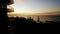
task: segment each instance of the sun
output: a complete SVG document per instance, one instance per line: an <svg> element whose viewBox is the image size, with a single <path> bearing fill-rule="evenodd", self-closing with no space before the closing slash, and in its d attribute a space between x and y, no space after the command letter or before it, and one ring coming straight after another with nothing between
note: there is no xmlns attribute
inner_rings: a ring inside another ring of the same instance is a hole
<svg viewBox="0 0 60 34"><path fill-rule="evenodd" d="M14 13L20 13L21 14L26 13L26 9L24 8L19 7L18 9L18 7L14 7Z"/></svg>
<svg viewBox="0 0 60 34"><path fill-rule="evenodd" d="M9 6L12 6L14 8L14 12L13 12L14 14L24 14L24 15L34 14L34 12L30 8L28 5L25 4L23 5L23 3L20 4L20 3L17 2L14 2L15 3ZM21 5L22 4L22 5Z"/></svg>
<svg viewBox="0 0 60 34"><path fill-rule="evenodd" d="M25 8L20 6L21 5L15 4L11 6L15 7L14 8L14 13L23 13L27 10Z"/></svg>
<svg viewBox="0 0 60 34"><path fill-rule="evenodd" d="M10 5L10 6L14 8L14 13L18 13L23 14L27 12L28 8L24 5L23 5L22 1L21 3L18 3L18 2L14 0L14 4Z"/></svg>

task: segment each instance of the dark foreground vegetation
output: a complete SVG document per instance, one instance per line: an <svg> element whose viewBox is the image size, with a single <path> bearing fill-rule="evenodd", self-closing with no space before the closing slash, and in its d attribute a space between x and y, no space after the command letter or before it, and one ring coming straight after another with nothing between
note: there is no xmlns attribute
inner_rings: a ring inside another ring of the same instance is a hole
<svg viewBox="0 0 60 34"><path fill-rule="evenodd" d="M8 22L11 27L8 27L13 29L9 29L15 33L26 32L51 32L55 31L55 32L60 30L60 23L59 22L51 21L46 21L45 23L41 22L39 22L39 23L33 20L34 19L28 19L30 18L27 19L23 17L17 18L19 17L14 18L13 17L9 18L11 20L8 20Z"/></svg>

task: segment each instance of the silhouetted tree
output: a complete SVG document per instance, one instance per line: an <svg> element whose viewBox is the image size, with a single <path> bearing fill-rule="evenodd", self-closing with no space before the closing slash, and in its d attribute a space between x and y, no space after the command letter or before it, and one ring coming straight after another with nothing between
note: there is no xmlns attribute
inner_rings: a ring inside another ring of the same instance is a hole
<svg viewBox="0 0 60 34"><path fill-rule="evenodd" d="M8 30L7 32L8 28L7 25L8 27L7 18L8 18L7 13L8 12L7 9L7 5L9 5L13 3L13 1L11 0L0 0L0 31L4 33L1 34L5 34L6 33L7 34Z"/></svg>

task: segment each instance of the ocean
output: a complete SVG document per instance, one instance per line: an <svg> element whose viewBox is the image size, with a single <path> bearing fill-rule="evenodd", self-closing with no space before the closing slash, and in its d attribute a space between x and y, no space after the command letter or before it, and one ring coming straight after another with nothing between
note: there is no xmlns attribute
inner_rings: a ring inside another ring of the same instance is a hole
<svg viewBox="0 0 60 34"><path fill-rule="evenodd" d="M45 20L51 21L55 21L60 22L60 15L31 15L25 16L21 15L23 16L18 15L18 17L22 17L29 18L29 17L33 18L34 21L37 21L38 20L38 16L39 16L39 20L43 22L47 21ZM15 15L14 15L15 17L17 16Z"/></svg>
<svg viewBox="0 0 60 34"><path fill-rule="evenodd" d="M41 16L40 14L39 19L39 20L45 22L46 20L51 21L55 21L60 22L60 15L49 15ZM33 18L33 20L37 21L38 20L38 16L27 16Z"/></svg>

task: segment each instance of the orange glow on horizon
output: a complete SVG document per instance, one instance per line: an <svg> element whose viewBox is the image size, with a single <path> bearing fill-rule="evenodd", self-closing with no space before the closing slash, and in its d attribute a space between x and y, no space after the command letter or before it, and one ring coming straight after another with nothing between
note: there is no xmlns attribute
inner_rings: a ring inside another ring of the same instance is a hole
<svg viewBox="0 0 60 34"><path fill-rule="evenodd" d="M29 7L23 0L14 0L15 3L14 4L10 5L11 7L10 8L13 7L12 9L14 8L14 12L8 13L8 14L19 14L19 15L56 15L59 14L59 12L57 13L57 10L48 10L49 8L47 10L43 8L39 8L39 10L38 9L33 9L33 7ZM55 13L53 11L56 11ZM8 7L9 8L9 7Z"/></svg>

